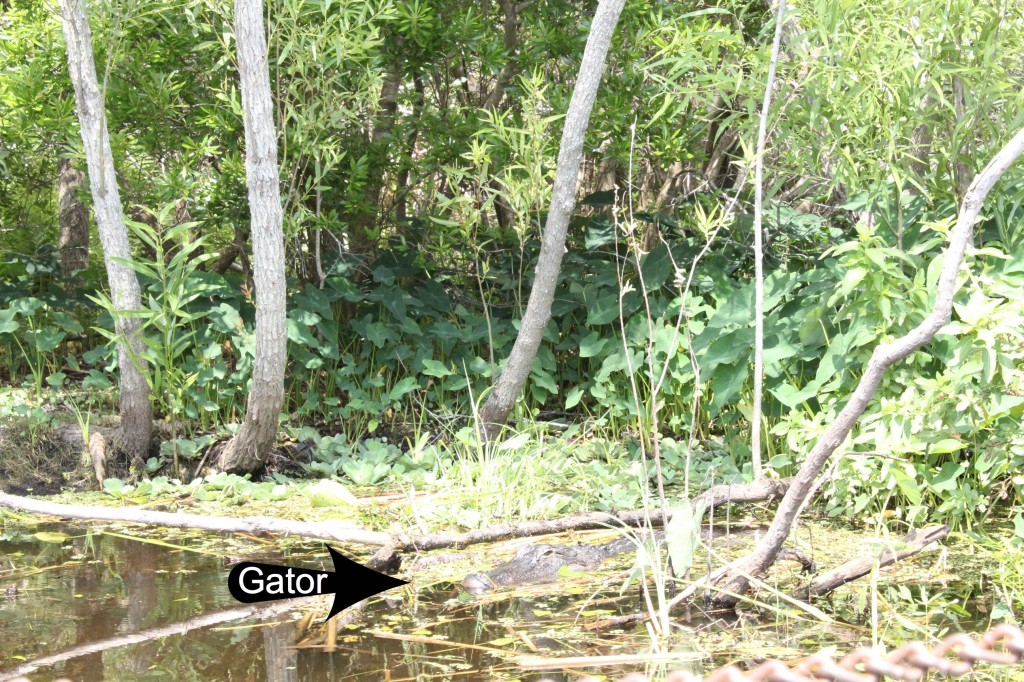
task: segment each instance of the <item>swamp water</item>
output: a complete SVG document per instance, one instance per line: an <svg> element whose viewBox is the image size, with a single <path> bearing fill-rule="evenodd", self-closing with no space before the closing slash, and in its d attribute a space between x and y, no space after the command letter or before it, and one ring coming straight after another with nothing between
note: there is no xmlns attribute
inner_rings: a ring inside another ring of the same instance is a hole
<svg viewBox="0 0 1024 682"><path fill-rule="evenodd" d="M52 524L26 528L8 527L0 537L0 681L25 674L34 682L64 677L76 682L99 680L406 680L575 679L575 674L524 670L522 658L633 654L650 650L650 639L643 627L586 632L583 624L642 609L635 585L620 598L621 576L609 582L597 598L593 586L578 586L573 578L475 600L466 598L451 581L403 587L375 598L355 624L332 635L323 624L330 598L286 601L259 616L232 599L225 584L231 565L240 559L332 570L322 545L276 545L184 532L140 536L139 529L113 531ZM721 664L767 657L792 659L834 643L842 653L867 640L870 633L864 627L830 626L785 616L769 624L749 618L723 626L707 620L688 624L693 632L668 648L678 657L668 666L708 672ZM645 666L638 660L595 671L614 677ZM296 621L312 611L313 624L301 633ZM325 646L325 632L335 645Z"/></svg>

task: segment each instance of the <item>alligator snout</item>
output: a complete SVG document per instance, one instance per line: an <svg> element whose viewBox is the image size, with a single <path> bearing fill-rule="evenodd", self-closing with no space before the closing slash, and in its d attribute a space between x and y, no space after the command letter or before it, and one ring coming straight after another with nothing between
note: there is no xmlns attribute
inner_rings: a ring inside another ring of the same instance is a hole
<svg viewBox="0 0 1024 682"><path fill-rule="evenodd" d="M475 596L485 593L493 589L494 585L485 573L478 572L468 574L462 581L461 584L466 591Z"/></svg>

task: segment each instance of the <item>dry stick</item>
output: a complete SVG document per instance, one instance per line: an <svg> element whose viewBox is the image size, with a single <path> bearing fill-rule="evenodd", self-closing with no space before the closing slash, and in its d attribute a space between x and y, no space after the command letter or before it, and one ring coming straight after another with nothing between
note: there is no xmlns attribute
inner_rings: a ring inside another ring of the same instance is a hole
<svg viewBox="0 0 1024 682"><path fill-rule="evenodd" d="M776 16L776 25L763 101L761 109L755 155L754 251L755 263L755 333L753 401L751 427L752 468L755 480L762 478L761 438L763 377L764 369L764 291L762 222L763 202L763 171L767 132L767 123L785 19L786 0L779 0Z"/></svg>
<svg viewBox="0 0 1024 682"><path fill-rule="evenodd" d="M949 526L941 525L911 531L901 541L902 546L884 549L881 553L861 555L825 573L818 575L813 581L797 590L794 597L806 601L813 597L824 595L871 572L875 566L880 569L902 560L918 553L927 546L946 537L950 531Z"/></svg>
<svg viewBox="0 0 1024 682"><path fill-rule="evenodd" d="M945 254L933 309L917 327L898 339L875 348L859 383L847 404L812 449L779 506L772 524L761 543L743 562L743 574L761 575L776 559L800 508L810 491L816 478L833 453L844 441L876 392L887 369L927 343L950 320L953 297L957 289L957 279L967 246L984 200L996 182L1024 150L1024 129L1020 129L975 178L965 196ZM749 581L741 574L734 572L724 590L742 596L749 588ZM715 599L715 606L733 607L739 601L735 596L721 595Z"/></svg>
<svg viewBox="0 0 1024 682"><path fill-rule="evenodd" d="M653 362L653 322L648 293L643 277L639 251L640 247L636 239L633 200L633 163L635 148L636 120L631 126L627 197L629 226L624 231L629 241L629 250L633 251L636 260L638 280L645 307L648 335L646 349L649 375L654 377ZM628 257L620 259L618 255L618 238L615 242L617 274L619 281L618 308L623 350L627 365L637 419L638 428L642 429L642 412L640 402L640 394L627 340L625 317L623 304L626 291L624 280L625 261ZM667 507L663 478L658 421L658 386L654 386L651 391L651 449L654 458L659 507L663 512ZM644 490L648 488L649 480L646 463L646 450L644 434L640 432L641 462L643 466Z"/></svg>

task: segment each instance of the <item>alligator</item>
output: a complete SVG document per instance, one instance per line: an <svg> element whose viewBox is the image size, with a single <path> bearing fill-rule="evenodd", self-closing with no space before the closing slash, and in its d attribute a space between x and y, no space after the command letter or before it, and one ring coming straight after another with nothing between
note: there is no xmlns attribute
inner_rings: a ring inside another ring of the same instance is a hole
<svg viewBox="0 0 1024 682"><path fill-rule="evenodd" d="M512 559L487 572L472 572L464 578L461 585L469 594L480 595L495 588L523 584L552 582L556 580L562 567L568 567L573 570L582 570L594 568L612 556L636 549L637 539L630 536L622 536L606 543L597 545L579 543L558 545L544 544L523 545ZM730 526L714 525L713 538L728 535L739 536L760 528L756 525L734 524ZM701 537L707 542L712 536L711 526L702 526ZM664 531L657 531L652 535L658 542L664 538ZM644 538L650 538L651 534L645 534Z"/></svg>
<svg viewBox="0 0 1024 682"><path fill-rule="evenodd" d="M562 567L568 567L573 570L591 569L613 556L636 548L636 541L627 535L599 545L581 544L552 545L548 544L532 544L521 546L514 558L489 571L471 573L464 578L461 584L466 591L474 595L482 594L494 588L529 583L544 583L556 580Z"/></svg>

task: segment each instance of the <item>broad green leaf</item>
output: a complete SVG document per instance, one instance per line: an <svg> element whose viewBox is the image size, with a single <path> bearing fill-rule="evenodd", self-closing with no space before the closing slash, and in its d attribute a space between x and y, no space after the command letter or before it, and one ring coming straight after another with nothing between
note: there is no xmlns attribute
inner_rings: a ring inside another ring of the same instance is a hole
<svg viewBox="0 0 1024 682"><path fill-rule="evenodd" d="M298 323L308 327L316 326L321 320L321 316L313 312L296 308L292 308L288 313L288 318Z"/></svg>
<svg viewBox="0 0 1024 682"><path fill-rule="evenodd" d="M1014 535L1019 539L1024 540L1024 514L1019 513L1014 516L1013 520L1014 526Z"/></svg>
<svg viewBox="0 0 1024 682"><path fill-rule="evenodd" d="M664 285L674 273L674 267L666 244L660 244L642 258L641 263L641 272L644 280L643 284L649 292Z"/></svg>
<svg viewBox="0 0 1024 682"><path fill-rule="evenodd" d="M287 331L288 341L308 347L314 347L318 344L316 338L309 328L293 319L287 319Z"/></svg>
<svg viewBox="0 0 1024 682"><path fill-rule="evenodd" d="M533 383L543 389L552 394L557 394L558 390L555 378L551 373L534 367L530 374L530 378Z"/></svg>
<svg viewBox="0 0 1024 682"><path fill-rule="evenodd" d="M787 382L784 382L777 387L770 390L771 394L784 405L791 409L798 407L810 399L816 397L819 390L820 386L815 380L805 385L803 389L797 389Z"/></svg>
<svg viewBox="0 0 1024 682"><path fill-rule="evenodd" d="M53 320L59 327L67 332L75 334L83 333L84 329L74 317L62 311L55 311L50 315Z"/></svg>
<svg viewBox="0 0 1024 682"><path fill-rule="evenodd" d="M13 300L10 304L10 309L16 313L26 317L32 316L43 306L43 302L39 299L34 297L24 297Z"/></svg>
<svg viewBox="0 0 1024 682"><path fill-rule="evenodd" d="M109 388L113 385L107 375L93 368L82 381L82 389L105 389Z"/></svg>
<svg viewBox="0 0 1024 682"><path fill-rule="evenodd" d="M920 486L917 480L907 475L898 469L894 469L893 471L896 482L899 489L912 505L916 505L920 504L922 497Z"/></svg>
<svg viewBox="0 0 1024 682"><path fill-rule="evenodd" d="M671 519L665 529L665 536L667 549L672 565L673 573L678 576L682 576L691 568L695 551L699 542L699 519L695 517L689 504L684 503L675 508Z"/></svg>
<svg viewBox="0 0 1024 682"><path fill-rule="evenodd" d="M618 293L610 293L598 297L592 301L588 301L588 307L587 326L592 327L606 324L618 318L619 314L619 298Z"/></svg>
<svg viewBox="0 0 1024 682"><path fill-rule="evenodd" d="M833 305L842 298L846 298L863 280L868 274L868 270L861 266L854 266L848 270L837 288L835 294L829 299L829 304Z"/></svg>
<svg viewBox="0 0 1024 682"><path fill-rule="evenodd" d="M947 462L941 467L940 471L930 478L929 482L932 488L937 492L950 492L956 489L956 480L964 470L964 466L960 463L952 462Z"/></svg>
<svg viewBox="0 0 1024 682"><path fill-rule="evenodd" d="M213 308L208 315L208 319L216 331L223 333L235 333L244 330L244 324L240 315L237 309L225 301Z"/></svg>
<svg viewBox="0 0 1024 682"><path fill-rule="evenodd" d="M414 377L405 377L398 382L391 390L388 396L390 401L397 401L407 394L420 388L418 380Z"/></svg>
<svg viewBox="0 0 1024 682"><path fill-rule="evenodd" d="M378 348L384 348L390 338L390 334L384 324L380 322L372 322L366 326L366 338Z"/></svg>
<svg viewBox="0 0 1024 682"><path fill-rule="evenodd" d="M576 406L581 400L584 394L584 390L580 386L575 386L567 391L566 398L565 409L570 410Z"/></svg>
<svg viewBox="0 0 1024 682"><path fill-rule="evenodd" d="M125 486L122 480L115 478L108 478L103 481L103 487L106 492L116 497L118 497L125 487Z"/></svg>
<svg viewBox="0 0 1024 682"><path fill-rule="evenodd" d="M20 325L15 319L16 313L13 309L7 309L5 310L0 310L0 334L11 333L19 329Z"/></svg>
<svg viewBox="0 0 1024 682"><path fill-rule="evenodd" d="M729 364L718 365L712 378L712 389L714 393L714 399L712 405L712 410L715 414L726 404L735 399L750 373L748 365L744 363L735 365Z"/></svg>
<svg viewBox="0 0 1024 682"><path fill-rule="evenodd" d="M38 352L47 352L52 350L59 346L66 336L66 333L53 327L42 327L44 328L28 331L25 335L31 342Z"/></svg>
<svg viewBox="0 0 1024 682"><path fill-rule="evenodd" d="M434 377L441 378L452 375L454 372L445 364L432 359L426 358L422 360L424 368L423 370L423 374Z"/></svg>
<svg viewBox="0 0 1024 682"><path fill-rule="evenodd" d="M531 434L527 432L522 432L517 434L502 442L498 447L498 451L519 450L529 442L531 438Z"/></svg>
<svg viewBox="0 0 1024 682"><path fill-rule="evenodd" d="M592 331L580 341L579 352L579 356L582 358L594 357L600 354L607 342L607 338L601 338L600 334L596 331Z"/></svg>
<svg viewBox="0 0 1024 682"><path fill-rule="evenodd" d="M341 483L327 479L322 479L315 484L306 488L303 492L309 500L312 507L353 506L358 505L358 499Z"/></svg>
<svg viewBox="0 0 1024 682"><path fill-rule="evenodd" d="M962 449L968 445L966 442L956 439L948 438L950 439L944 439L928 447L928 452L934 454L947 454Z"/></svg>

